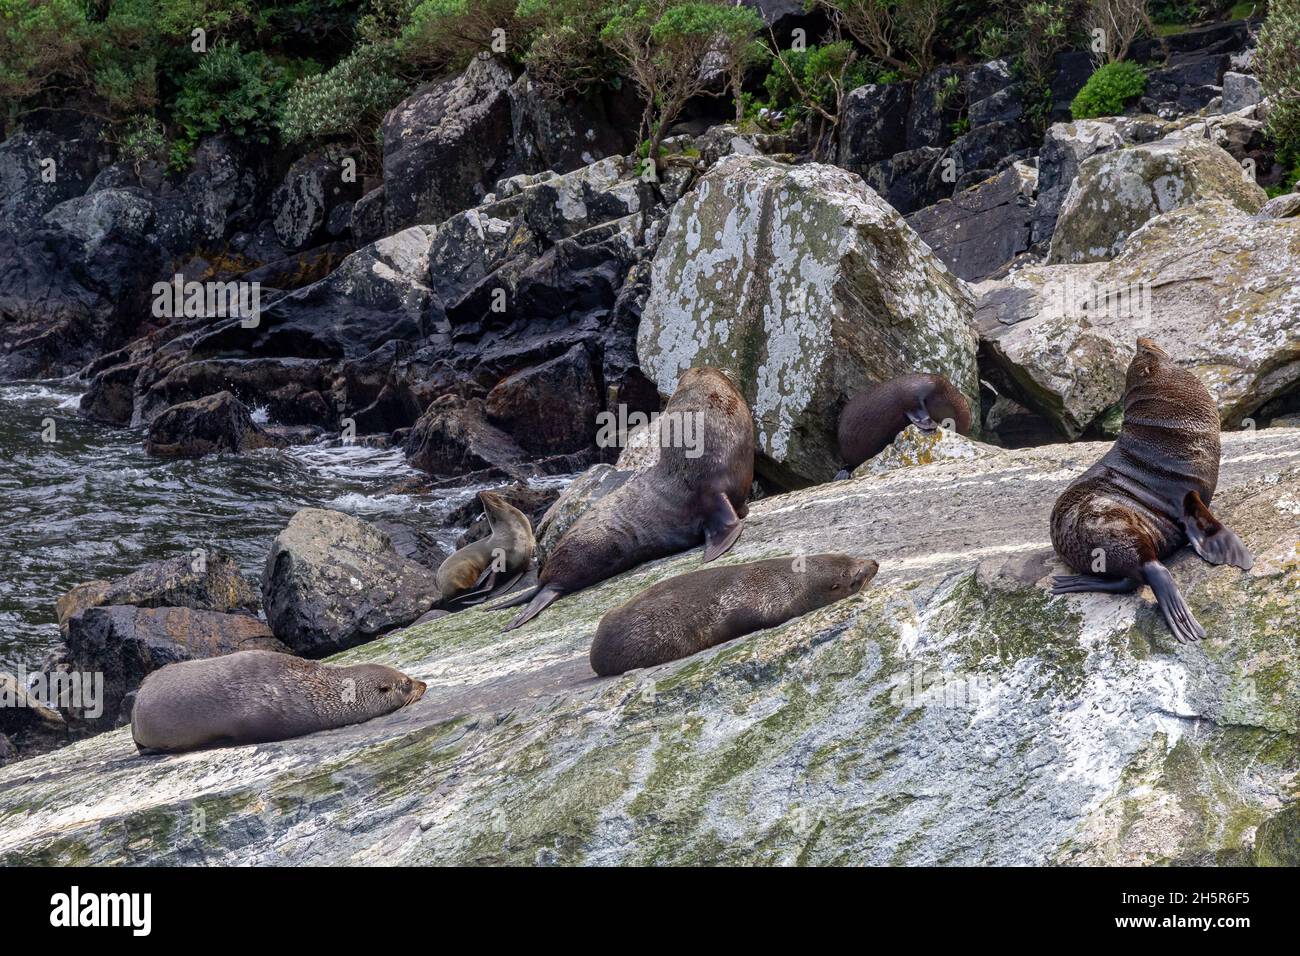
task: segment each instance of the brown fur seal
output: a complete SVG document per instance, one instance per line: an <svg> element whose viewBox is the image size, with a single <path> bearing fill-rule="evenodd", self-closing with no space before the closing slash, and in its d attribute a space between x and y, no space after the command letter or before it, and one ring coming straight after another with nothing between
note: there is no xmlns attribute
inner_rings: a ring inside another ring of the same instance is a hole
<svg viewBox="0 0 1300 956"><path fill-rule="evenodd" d="M269 651L244 651L224 656L173 663L148 675L140 687L132 716L132 735L141 752L180 752L220 745L269 742L358 723L392 712L421 698L427 685L384 665L371 664L337 667Z"/></svg>
<svg viewBox="0 0 1300 956"><path fill-rule="evenodd" d="M494 591L504 591L514 584L530 567L535 544L533 530L527 517L496 493L484 490L478 496L489 522L491 534L459 549L441 564L436 573L436 582L445 604L463 604L481 602Z"/></svg>
<svg viewBox="0 0 1300 956"><path fill-rule="evenodd" d="M602 617L590 653L591 668L601 677L679 659L760 629L773 627L859 592L878 571L877 561L840 554L820 554L798 558L786 557L696 571L662 581Z"/></svg>
<svg viewBox="0 0 1300 956"><path fill-rule="evenodd" d="M960 434L969 434L972 418L967 399L943 376L931 374L911 374L894 378L858 393L847 403L840 416L838 428L838 440L841 455L849 472L885 448L911 423L926 431L932 431L948 420Z"/></svg>
<svg viewBox="0 0 1300 956"><path fill-rule="evenodd" d="M561 538L541 569L538 587L490 610L531 601L506 630L525 624L560 596L578 591L641 564L705 542L705 563L725 553L740 535L747 512L746 500L753 482L754 430L751 414L743 396L720 370L707 367L686 370L661 417L661 455L656 464L597 501Z"/></svg>
<svg viewBox="0 0 1300 956"><path fill-rule="evenodd" d="M1219 415L1211 395L1192 372L1178 367L1153 341L1141 337L1127 373L1122 431L1110 451L1061 493L1051 515L1051 538L1060 557L1081 574L1054 578L1053 594L1085 592L1130 593L1143 582L1150 586L1173 634L1184 643L1205 636L1162 560L1189 542L1205 561L1250 569L1254 559L1237 535L1218 521L1208 507L1217 486L1220 458Z"/></svg>

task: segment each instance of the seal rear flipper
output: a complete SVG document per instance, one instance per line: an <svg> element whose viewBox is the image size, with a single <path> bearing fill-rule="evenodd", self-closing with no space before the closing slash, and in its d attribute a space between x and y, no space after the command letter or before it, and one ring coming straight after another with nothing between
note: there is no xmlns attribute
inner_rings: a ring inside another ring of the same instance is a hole
<svg viewBox="0 0 1300 956"><path fill-rule="evenodd" d="M552 603L565 593L559 589L548 585L537 590L528 606L503 630L507 631L515 629L528 622L539 614Z"/></svg>
<svg viewBox="0 0 1300 956"><path fill-rule="evenodd" d="M1138 588L1139 581L1129 578L1111 578L1089 575L1058 575L1053 577L1051 593L1055 595L1096 592L1118 594L1130 593Z"/></svg>
<svg viewBox="0 0 1300 956"><path fill-rule="evenodd" d="M488 612L514 607L528 602L533 599L542 588L538 585L520 592L507 600L492 606L479 609Z"/></svg>
<svg viewBox="0 0 1300 956"><path fill-rule="evenodd" d="M1253 556L1235 532L1218 521L1196 492L1192 490L1186 497L1184 504L1183 526L1190 543L1198 555L1211 564L1229 564L1248 571L1253 565Z"/></svg>
<svg viewBox="0 0 1300 956"><path fill-rule="evenodd" d="M743 530L744 520L737 515L727 495L720 494L713 510L705 522L705 550L703 562L708 563L719 557L731 548Z"/></svg>
<svg viewBox="0 0 1300 956"><path fill-rule="evenodd" d="M1183 643L1187 643L1197 641L1205 637L1205 631L1194 616L1166 567L1158 561L1150 561L1141 566L1142 579L1151 587L1168 626L1178 640Z"/></svg>

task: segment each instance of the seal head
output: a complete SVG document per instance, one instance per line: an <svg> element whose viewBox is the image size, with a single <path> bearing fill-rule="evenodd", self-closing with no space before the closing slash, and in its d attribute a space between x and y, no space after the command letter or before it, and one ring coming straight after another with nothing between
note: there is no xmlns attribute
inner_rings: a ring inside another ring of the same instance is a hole
<svg viewBox="0 0 1300 956"><path fill-rule="evenodd" d="M932 431L943 425L964 435L970 432L972 417L967 400L944 376L935 374L910 374L891 379L856 394L845 406L839 419L838 437L841 456L848 472L886 448L910 423L924 431Z"/></svg>

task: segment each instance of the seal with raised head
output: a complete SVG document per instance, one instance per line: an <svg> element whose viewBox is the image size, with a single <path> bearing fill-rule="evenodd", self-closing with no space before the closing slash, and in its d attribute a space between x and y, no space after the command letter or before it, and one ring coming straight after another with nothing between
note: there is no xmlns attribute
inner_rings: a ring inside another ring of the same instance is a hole
<svg viewBox="0 0 1300 956"><path fill-rule="evenodd" d="M506 629L520 627L561 596L581 590L640 564L705 543L704 561L708 563L727 551L740 535L747 512L746 502L753 480L755 426L744 398L723 372L707 366L686 370L660 418L661 454L656 464L600 499L572 525L556 545L540 571L537 587L488 610L530 602Z"/></svg>
<svg viewBox="0 0 1300 956"><path fill-rule="evenodd" d="M436 583L443 597L443 605L463 605L481 602L492 593L508 590L530 568L535 544L532 526L527 516L494 492L483 491L478 494L489 523L490 534L463 547L443 561L436 573Z"/></svg>
<svg viewBox="0 0 1300 956"><path fill-rule="evenodd" d="M1176 365L1152 339L1138 338L1136 354L1127 371L1123 421L1119 438L1103 457L1068 486L1055 503L1051 517L1051 538L1058 555L1080 574L1054 577L1053 595L1082 592L1129 593L1144 583L1150 586L1171 632L1183 643L1206 636L1162 561L1188 543L1205 561L1250 569L1254 558L1236 534L1217 520L1208 507L1216 490L1220 461L1220 420L1213 398L1195 374Z"/></svg>
<svg viewBox="0 0 1300 956"><path fill-rule="evenodd" d="M396 711L422 697L427 685L385 665L371 664L336 667L271 651L242 651L230 655L172 663L148 675L139 689L132 715L132 736L141 752L182 752L216 746L276 741L362 722Z"/></svg>
<svg viewBox="0 0 1300 956"><path fill-rule="evenodd" d="M967 400L945 377L935 374L908 374L885 381L856 394L845 406L839 418L838 439L841 456L849 472L887 447L910 423L925 431L933 431L946 421L961 434L969 434L972 418Z"/></svg>
<svg viewBox="0 0 1300 956"><path fill-rule="evenodd" d="M857 593L877 574L878 564L873 560L834 553L764 560L686 573L658 583L601 618L590 652L591 668L602 677L679 659L750 633L775 626Z"/></svg>

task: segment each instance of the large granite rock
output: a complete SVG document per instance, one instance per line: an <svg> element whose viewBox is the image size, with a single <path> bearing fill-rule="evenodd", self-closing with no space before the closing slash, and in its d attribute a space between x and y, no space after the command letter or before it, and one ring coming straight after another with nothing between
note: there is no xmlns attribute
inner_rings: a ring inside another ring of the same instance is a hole
<svg viewBox="0 0 1300 956"><path fill-rule="evenodd" d="M1300 381L1300 356L1295 352L1300 296L1295 277L1300 269L1300 219L1256 219L1228 202L1213 200L1178 209L1152 220L1130 237L1112 262L1028 268L1012 273L1006 280L978 285L981 343L991 360L989 372L1000 374L1014 398L1053 421L1063 434L1076 438L1122 397L1124 375L1137 335L1154 337L1178 362L1196 372L1216 399L1224 425L1233 427L1268 402L1291 392Z"/></svg>
<svg viewBox="0 0 1300 956"><path fill-rule="evenodd" d="M906 221L954 274L967 281L979 281L1001 270L1029 248L1035 208L1034 198L1038 176L1036 169L1018 162L997 175L934 205L920 210L907 217Z"/></svg>
<svg viewBox="0 0 1300 956"><path fill-rule="evenodd" d="M275 636L302 656L319 657L367 642L390 630L410 624L441 600L433 571L396 553L388 536L368 522L339 512L307 507L297 512L272 543L261 582L265 615Z"/></svg>
<svg viewBox="0 0 1300 956"><path fill-rule="evenodd" d="M0 862L7 864L684 864L1233 864L1276 861L1282 835L1293 831L1300 756L1300 646L1293 626L1300 594L1300 430L1226 434L1217 508L1258 557L1252 571L1210 566L1185 549L1170 570L1210 635L1195 646L1174 641L1149 594L1050 597L1047 576L1062 571L1048 544L1048 518L1055 496L1105 450L1105 444L1051 446L912 467L757 501L728 563L832 549L869 553L881 562L880 574L860 596L683 660L605 680L592 677L587 654L599 616L665 577L699 567L696 553L655 562L560 601L524 629L500 634L512 611L455 614L384 638L336 659L396 665L431 686L417 704L371 722L298 739L156 759L137 758L127 730L112 732L0 771Z"/></svg>
<svg viewBox="0 0 1300 956"><path fill-rule="evenodd" d="M1116 124L1093 119L1054 124L1046 131L1038 156L1038 185L1037 202L1033 217L1032 240L1034 247L1046 250L1055 230L1061 206L1077 175L1080 162L1096 154L1122 148L1125 140Z"/></svg>
<svg viewBox="0 0 1300 956"><path fill-rule="evenodd" d="M74 672L103 674L103 696L95 716L82 713L68 714L81 724L102 731L128 723L135 692L149 673L174 662L225 655L243 650L262 650L288 653L289 649L273 637L265 623L255 617L173 607L145 608L123 605L90 608L72 617L68 622L65 664Z"/></svg>
<svg viewBox="0 0 1300 956"><path fill-rule="evenodd" d="M650 292L638 332L638 351L643 369L665 395L673 393L680 373L698 364L727 368L746 396L755 418L760 472L786 487L829 479L839 468L834 409L867 384L910 371L941 372L978 405L975 347L968 292L894 211L854 175L823 165L788 166L766 158L733 156L720 161L674 208L653 263Z"/></svg>
<svg viewBox="0 0 1300 956"><path fill-rule="evenodd" d="M479 202L497 179L510 171L512 126L509 90L514 78L507 67L485 52L474 59L462 74L420 89L390 111L383 122L385 196L384 222L389 233L420 224L435 224Z"/></svg>
<svg viewBox="0 0 1300 956"><path fill-rule="evenodd" d="M861 175L874 163L887 159L907 149L907 119L912 93L912 83L891 83L887 84L870 84L855 89L845 95L840 126L837 164Z"/></svg>
<svg viewBox="0 0 1300 956"><path fill-rule="evenodd" d="M1062 205L1047 261L1054 263L1080 263L1112 259L1126 239L1146 222L1162 213L1208 199L1222 199L1250 213L1258 212L1268 196L1230 155L1221 148L1203 140L1169 139L1092 156L1080 162L1078 174Z"/></svg>

